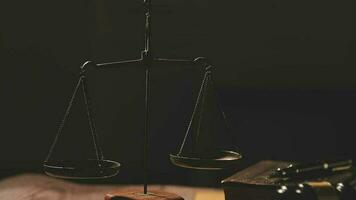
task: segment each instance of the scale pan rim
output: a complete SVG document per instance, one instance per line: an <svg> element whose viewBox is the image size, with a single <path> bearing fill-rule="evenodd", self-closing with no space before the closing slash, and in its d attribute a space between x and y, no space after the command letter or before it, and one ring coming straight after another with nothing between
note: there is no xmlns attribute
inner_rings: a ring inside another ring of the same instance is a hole
<svg viewBox="0 0 356 200"><path fill-rule="evenodd" d="M242 155L241 154L234 151L224 150L222 150L219 152L221 156L218 158L211 158L213 159L206 158L202 158L183 156L170 154L170 159L173 164L180 167L192 169L207 170L222 170L231 168L239 164L241 159L242 159ZM229 157L233 159L225 159Z"/></svg>
<svg viewBox="0 0 356 200"><path fill-rule="evenodd" d="M110 160L104 160L88 159L90 160L76 161L45 161L42 166L45 174L52 177L64 179L100 179L109 178L114 176L118 174L120 170L121 164L118 162ZM75 164L77 162L82 164L81 167L76 167ZM92 165L99 162L102 166ZM66 163L66 165L56 165L61 163ZM87 169L85 164L91 164Z"/></svg>

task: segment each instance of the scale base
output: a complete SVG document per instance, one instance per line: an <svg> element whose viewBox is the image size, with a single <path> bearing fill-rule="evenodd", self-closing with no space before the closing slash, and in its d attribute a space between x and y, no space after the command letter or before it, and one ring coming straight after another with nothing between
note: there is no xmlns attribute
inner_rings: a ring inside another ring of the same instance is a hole
<svg viewBox="0 0 356 200"><path fill-rule="evenodd" d="M108 194L105 195L105 200L184 200L183 198L175 194L157 190L150 191L146 194L144 194L142 190L136 190L123 190Z"/></svg>

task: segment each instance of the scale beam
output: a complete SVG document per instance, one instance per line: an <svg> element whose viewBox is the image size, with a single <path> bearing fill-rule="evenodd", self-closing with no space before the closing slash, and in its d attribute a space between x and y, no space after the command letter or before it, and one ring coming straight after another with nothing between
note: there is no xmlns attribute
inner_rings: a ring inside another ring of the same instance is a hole
<svg viewBox="0 0 356 200"><path fill-rule="evenodd" d="M136 66L142 63L142 58L138 59L132 60L129 60L119 61L103 63L96 64L97 67L100 68L106 68L111 67L113 68L118 67L129 66L133 65L132 66L136 65Z"/></svg>

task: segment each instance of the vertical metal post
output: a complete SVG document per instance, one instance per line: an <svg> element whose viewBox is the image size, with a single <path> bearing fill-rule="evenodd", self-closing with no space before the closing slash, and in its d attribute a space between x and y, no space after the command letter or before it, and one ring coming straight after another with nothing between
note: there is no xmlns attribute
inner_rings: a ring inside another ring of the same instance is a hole
<svg viewBox="0 0 356 200"><path fill-rule="evenodd" d="M149 92L150 92L149 88L150 68L152 64L153 60L153 55L151 47L151 0L144 0L144 2L146 9L145 33L145 48L143 52L142 53L142 59L145 66L145 118L144 141L143 153L144 187L144 194L147 194L148 186L148 161L149 141L149 128L150 130L149 122L150 124L149 117Z"/></svg>
<svg viewBox="0 0 356 200"><path fill-rule="evenodd" d="M144 140L144 153L143 158L144 176L144 194L147 194L148 180L148 156L149 130L149 87L149 75L150 71L149 67L147 67L145 77L146 75L145 82L145 86L146 84L145 91L145 121Z"/></svg>

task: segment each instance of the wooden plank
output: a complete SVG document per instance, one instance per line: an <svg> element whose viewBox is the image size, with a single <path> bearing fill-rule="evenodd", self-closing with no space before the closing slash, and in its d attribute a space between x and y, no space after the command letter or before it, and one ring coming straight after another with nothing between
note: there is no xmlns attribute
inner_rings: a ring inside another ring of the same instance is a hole
<svg viewBox="0 0 356 200"><path fill-rule="evenodd" d="M46 199L57 200L104 200L105 195L118 190L138 190L142 189L142 186L134 185L92 185L76 184L66 181L49 177L44 175L34 174L25 174L7 178L0 181L0 199L3 200L13 199L20 200L42 200ZM171 186L153 185L149 187L149 191L158 190L177 194L187 200L200 200L205 196L205 200L208 200L207 197L217 197L213 200L223 200L222 189L196 188L181 186Z"/></svg>

